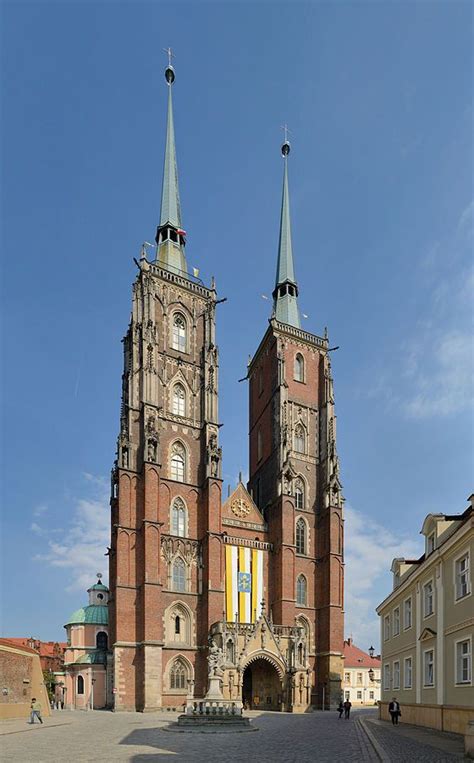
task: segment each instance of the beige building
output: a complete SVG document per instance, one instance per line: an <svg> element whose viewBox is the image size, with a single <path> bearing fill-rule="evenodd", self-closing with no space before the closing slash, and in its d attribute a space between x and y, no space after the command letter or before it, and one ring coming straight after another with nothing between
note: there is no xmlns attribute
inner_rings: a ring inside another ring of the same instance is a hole
<svg viewBox="0 0 474 763"><path fill-rule="evenodd" d="M374 656L373 646L370 648L368 654L353 644L352 638L348 638L344 643L344 672L342 686L344 700L348 700L355 706L374 706L381 698L380 692L381 680L381 666L380 655Z"/></svg>
<svg viewBox="0 0 474 763"><path fill-rule="evenodd" d="M474 494L468 499L471 505L460 515L428 514L420 531L425 536L425 552L418 560L394 559L392 565L393 591L377 608L381 623L382 665L382 683L381 716L386 718L388 714L388 703L394 695L402 705L402 719L406 722L463 734L468 721L474 719L474 692L472 666L474 607L472 566L474 549Z"/></svg>
<svg viewBox="0 0 474 763"><path fill-rule="evenodd" d="M32 698L40 702L42 715L50 716L50 707L47 690L44 681L39 654L32 648L14 643L6 639L0 639L0 673L1 681L0 708L0 720L16 718L29 718Z"/></svg>

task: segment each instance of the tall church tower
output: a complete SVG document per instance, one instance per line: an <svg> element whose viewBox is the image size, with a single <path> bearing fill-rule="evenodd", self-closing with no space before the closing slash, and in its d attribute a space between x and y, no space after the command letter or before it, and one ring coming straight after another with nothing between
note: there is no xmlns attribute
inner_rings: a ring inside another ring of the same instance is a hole
<svg viewBox="0 0 474 763"><path fill-rule="evenodd" d="M343 643L343 504L336 447L336 421L332 378L327 334L321 338L301 328L298 304L298 286L295 276L292 247L288 179L289 143L286 139L282 147L284 169L278 259L273 301L273 311L268 328L249 366L249 426L250 448L249 490L268 524L268 539L274 550L269 557L268 604L275 622L288 626L303 618L309 622L313 634L309 658L312 675L311 704L320 707L322 702L333 704L340 699Z"/></svg>
<svg viewBox="0 0 474 763"><path fill-rule="evenodd" d="M110 632L113 651L115 709L152 710L162 706L181 704L189 694L205 692L207 675L205 650L210 623L221 618L224 598L220 543L214 540L220 529L221 493L221 450L218 443L218 351L215 335L216 290L213 282L209 288L189 273L185 251L186 237L182 222L178 183L172 96L175 73L170 62L165 71L168 93L168 115L160 216L156 234L156 259L148 261L144 247L132 291L132 309L129 327L123 341L124 357L120 427L115 466L112 473L110 575Z"/></svg>

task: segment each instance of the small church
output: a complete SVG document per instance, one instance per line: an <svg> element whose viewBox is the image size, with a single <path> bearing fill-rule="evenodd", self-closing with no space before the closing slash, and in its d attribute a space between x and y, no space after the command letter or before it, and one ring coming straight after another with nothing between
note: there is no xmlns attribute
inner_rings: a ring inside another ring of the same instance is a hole
<svg viewBox="0 0 474 763"><path fill-rule="evenodd" d="M117 456L112 472L109 619L108 633L113 687L109 696L115 710L149 711L178 706L206 696L211 659L218 662L222 697L250 708L301 713L340 702L343 667L343 502L336 445L336 421L328 335L314 335L301 327L291 234L289 183L290 144L286 138L281 149L283 176L279 240L271 317L255 340L256 351L248 364L249 406L249 482L241 483L223 500L222 451L219 442L219 353L216 337L216 306L219 300L214 281L205 285L187 265L185 229L180 207L173 109L175 71L170 62L165 71L168 103L162 193L153 257L143 248L133 289L131 319L123 341L124 362Z"/></svg>

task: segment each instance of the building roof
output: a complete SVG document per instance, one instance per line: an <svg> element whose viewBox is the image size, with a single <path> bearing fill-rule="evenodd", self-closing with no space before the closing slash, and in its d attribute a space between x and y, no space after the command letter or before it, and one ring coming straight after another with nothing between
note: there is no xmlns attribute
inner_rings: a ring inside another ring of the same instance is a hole
<svg viewBox="0 0 474 763"><path fill-rule="evenodd" d="M30 648L29 643L34 642L33 650L42 657L51 657L62 656L62 654L67 647L67 642L56 642L50 641L46 642L32 637L27 638L21 637L8 638L8 641L16 646L24 646ZM57 645L60 650L60 656L55 649Z"/></svg>
<svg viewBox="0 0 474 763"><path fill-rule="evenodd" d="M370 655L354 645L351 638L344 642L344 667L354 668L379 669L381 668L381 660L377 657L370 657Z"/></svg>
<svg viewBox="0 0 474 763"><path fill-rule="evenodd" d="M277 268L274 293L273 291L274 303L273 308L276 319L282 323L300 328L300 319L297 301L298 289L294 272L291 231L288 179L288 155L291 147L286 140L282 147L282 152L284 159L284 169L279 242Z"/></svg>
<svg viewBox="0 0 474 763"><path fill-rule="evenodd" d="M94 650L78 658L73 664L106 664L106 653L102 650Z"/></svg>
<svg viewBox="0 0 474 763"><path fill-rule="evenodd" d="M109 592L109 588L99 581L91 586L88 590L89 591L87 592L96 590Z"/></svg>
<svg viewBox="0 0 474 763"><path fill-rule="evenodd" d="M88 605L77 610L71 615L68 621L65 625L80 624L91 624L108 625L108 609L107 605Z"/></svg>
<svg viewBox="0 0 474 763"><path fill-rule="evenodd" d="M33 655L38 656L38 652L35 650L22 644L16 642L20 641L20 639L10 639L0 638L0 650L2 646L3 647L8 648L12 648L23 651L26 653Z"/></svg>
<svg viewBox="0 0 474 763"><path fill-rule="evenodd" d="M168 223L174 227L179 229L182 227L179 191L174 126L172 100L172 84L174 80L174 70L169 66L166 70L165 75L169 86L168 93L168 104L167 127L165 155L163 175L161 204L160 221L160 226L164 226ZM172 71L172 77L168 76Z"/></svg>

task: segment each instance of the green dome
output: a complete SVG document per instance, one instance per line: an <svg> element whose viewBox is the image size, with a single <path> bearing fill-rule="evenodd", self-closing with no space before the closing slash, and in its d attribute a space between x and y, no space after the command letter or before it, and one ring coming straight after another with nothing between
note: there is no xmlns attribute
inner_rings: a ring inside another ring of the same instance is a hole
<svg viewBox="0 0 474 763"><path fill-rule="evenodd" d="M82 623L87 624L108 625L108 609L107 605L89 605L79 609L73 613L65 625L80 624Z"/></svg>
<svg viewBox="0 0 474 763"><path fill-rule="evenodd" d="M100 591L104 591L108 592L109 591L108 587L103 584L99 582L90 587L87 592L96 590Z"/></svg>
<svg viewBox="0 0 474 763"><path fill-rule="evenodd" d="M82 656L76 660L74 664L106 664L106 654L102 651L96 651L87 654Z"/></svg>

